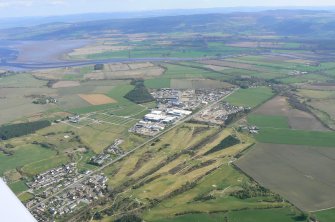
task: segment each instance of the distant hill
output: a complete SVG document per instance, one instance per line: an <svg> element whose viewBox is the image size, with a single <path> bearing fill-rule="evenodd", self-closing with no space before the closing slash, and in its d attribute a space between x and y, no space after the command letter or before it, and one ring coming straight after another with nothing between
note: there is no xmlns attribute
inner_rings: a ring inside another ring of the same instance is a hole
<svg viewBox="0 0 335 222"><path fill-rule="evenodd" d="M222 32L231 34L248 35L258 34L262 33L267 34L272 33L276 35L287 36L302 36L307 37L312 34L315 37L331 37L335 36L335 30L331 27L335 27L335 13L328 11L294 10L271 10L259 12L240 12L182 15L155 17L150 17L147 13L148 18L125 18L109 19L80 22L55 22L29 27L13 28L0 30L0 39L5 40L22 39L33 40L52 39L83 38L89 36L98 37L109 32L130 34L135 33L161 33L184 32L196 32L200 33L217 32Z"/></svg>

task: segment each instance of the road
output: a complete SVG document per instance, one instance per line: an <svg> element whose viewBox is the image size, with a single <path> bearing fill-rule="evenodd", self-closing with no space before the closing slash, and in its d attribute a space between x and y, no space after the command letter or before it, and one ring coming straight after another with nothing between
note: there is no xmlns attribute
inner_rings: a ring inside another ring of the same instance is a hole
<svg viewBox="0 0 335 222"><path fill-rule="evenodd" d="M78 180L74 183L62 189L45 199L39 203L30 208L30 210L32 210L38 206L40 204L44 203L48 201L54 197L73 187L87 179L89 177L100 172L106 168L119 161L123 159L146 145L154 141L158 138L170 131L176 128L182 124L190 120L196 115L200 112L204 111L206 109L210 108L215 105L219 103L228 97L236 91L239 89L235 89L235 90L216 101L209 104L198 111L187 117L179 121L174 125L164 131L160 133L143 143L139 145L133 149L129 151L105 165L91 172L80 179Z"/></svg>

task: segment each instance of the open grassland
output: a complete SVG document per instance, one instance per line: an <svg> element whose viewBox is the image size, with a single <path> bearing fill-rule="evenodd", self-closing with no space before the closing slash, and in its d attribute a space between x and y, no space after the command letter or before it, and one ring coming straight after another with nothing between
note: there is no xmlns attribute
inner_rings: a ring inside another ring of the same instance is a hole
<svg viewBox="0 0 335 222"><path fill-rule="evenodd" d="M41 105L33 104L33 95L52 95L56 92L52 89L49 89L45 86L47 82L34 79L31 75L24 73L21 80L21 74L16 75L7 77L0 79L0 117L0 124L4 124L23 117L28 116L46 111L50 109L56 108L56 105L52 104ZM10 77L10 80L6 79ZM17 84L14 83L17 81Z"/></svg>
<svg viewBox="0 0 335 222"><path fill-rule="evenodd" d="M289 127L288 119L286 117L282 116L270 116L262 115L252 114L248 116L248 120L249 124L254 125L258 127L264 128L269 127L277 128L288 129Z"/></svg>
<svg viewBox="0 0 335 222"><path fill-rule="evenodd" d="M254 179L264 186L279 194L301 209L308 211L312 211L319 210L335 206L335 197L333 191L334 190L335 178L333 172L335 169L335 148L319 147L315 146L311 148L311 143L307 146L268 144L258 144L253 148L249 152L237 161L236 165Z"/></svg>
<svg viewBox="0 0 335 222"><path fill-rule="evenodd" d="M300 219L298 215L290 208L280 208L276 209L265 209L245 210L233 211L226 213L225 212L221 213L214 213L208 214L202 213L192 214L188 214L167 219L159 219L148 222L187 222L191 221L198 222L204 221L209 222L221 222L225 221L230 222L286 222L304 222L307 220Z"/></svg>
<svg viewBox="0 0 335 222"><path fill-rule="evenodd" d="M63 80L72 81L79 81L84 79L84 76L92 72L93 72L94 69L92 65L88 65L90 66L75 67L71 67L63 68L52 69L38 70L33 72L33 76L39 79L48 80L52 80L59 81Z"/></svg>
<svg viewBox="0 0 335 222"><path fill-rule="evenodd" d="M224 101L226 101L233 105L240 106L245 106L255 107L261 104L272 97L274 95L271 89L267 87L258 87L256 88L240 89L230 96Z"/></svg>
<svg viewBox="0 0 335 222"><path fill-rule="evenodd" d="M9 186L11 189L15 194L19 194L27 190L28 188L24 181L20 181L22 180L18 181L17 181L13 183L9 184Z"/></svg>
<svg viewBox="0 0 335 222"><path fill-rule="evenodd" d="M5 77L1 77L0 80L0 88L38 88L44 86L46 83L46 81L42 81L34 78L32 75L27 73L28 74L18 74L12 75Z"/></svg>
<svg viewBox="0 0 335 222"><path fill-rule="evenodd" d="M4 172L11 169L16 169L14 168L25 166L23 165L34 163L43 160L48 159L52 156L56 156L56 152L36 145L23 145L21 146L16 148L15 154L11 156L7 156L1 153L0 154L0 173L2 176Z"/></svg>
<svg viewBox="0 0 335 222"><path fill-rule="evenodd" d="M70 162L69 158L67 156L63 155L56 155L58 156L53 156L49 158L27 164L22 167L22 172L28 175L36 175L40 173L59 166L63 164L66 164Z"/></svg>

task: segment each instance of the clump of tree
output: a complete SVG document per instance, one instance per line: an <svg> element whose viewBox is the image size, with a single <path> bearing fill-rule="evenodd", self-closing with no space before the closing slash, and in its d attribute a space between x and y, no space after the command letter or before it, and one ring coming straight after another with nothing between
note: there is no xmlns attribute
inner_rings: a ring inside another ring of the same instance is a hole
<svg viewBox="0 0 335 222"><path fill-rule="evenodd" d="M250 106L249 108L245 108L243 112L231 113L233 114L228 115L226 120L225 121L225 125L228 125L232 123L236 120L243 116L243 115L248 114L251 110Z"/></svg>
<svg viewBox="0 0 335 222"><path fill-rule="evenodd" d="M120 218L114 221L117 222L142 222L142 219L138 216L134 214L128 214L130 215L125 215Z"/></svg>
<svg viewBox="0 0 335 222"><path fill-rule="evenodd" d="M14 124L2 126L0 128L0 139L3 140L7 140L16 137L18 137L26 135L31 134L43 128L47 127L51 125L50 121L44 120L40 120L42 121L38 121L25 123Z"/></svg>
<svg viewBox="0 0 335 222"><path fill-rule="evenodd" d="M95 66L94 64L94 69L95 71L104 70L104 64L96 64Z"/></svg>
<svg viewBox="0 0 335 222"><path fill-rule="evenodd" d="M143 80L134 80L130 83L136 87L131 91L125 95L125 98L129 99L131 101L139 104L154 101L154 99L145 86Z"/></svg>
<svg viewBox="0 0 335 222"><path fill-rule="evenodd" d="M234 192L230 194L230 195L239 199L245 199L257 197L271 197L271 195L274 199L274 201L282 201L282 198L277 194L272 193L270 190L265 188L261 186L256 183L245 183L242 185L242 189Z"/></svg>
<svg viewBox="0 0 335 222"><path fill-rule="evenodd" d="M303 103L295 96L293 94L287 93L288 99L288 103L293 107L291 108L297 109L302 111L307 112L309 113L310 111L306 105L306 104Z"/></svg>
<svg viewBox="0 0 335 222"><path fill-rule="evenodd" d="M231 135L230 135L224 139L217 145L210 150L205 153L205 155L208 155L213 153L227 148L235 145L240 143L240 140Z"/></svg>
<svg viewBox="0 0 335 222"><path fill-rule="evenodd" d="M202 202L214 199L216 199L216 197L211 194L201 194L197 196L192 200L197 201L198 201Z"/></svg>

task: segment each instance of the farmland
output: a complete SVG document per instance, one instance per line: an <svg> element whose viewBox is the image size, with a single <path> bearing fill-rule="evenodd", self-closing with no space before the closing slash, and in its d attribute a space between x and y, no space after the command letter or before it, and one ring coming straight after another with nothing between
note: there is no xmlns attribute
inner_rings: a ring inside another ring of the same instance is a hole
<svg viewBox="0 0 335 222"><path fill-rule="evenodd" d="M308 211L318 210L334 206L334 197L328 198L333 195L334 183L334 177L332 173L334 169L335 165L334 161L331 157L335 155L335 150L332 146L330 148L313 146L311 143L304 146L267 144L259 144L251 150L244 157L237 161L236 165L253 178L263 185L278 193L301 209ZM273 173L275 170L276 174Z"/></svg>
<svg viewBox="0 0 335 222"><path fill-rule="evenodd" d="M226 213L220 213L202 214L200 213L196 214L192 214L180 216L170 219L155 220L152 222L172 222L170 221L176 222L197 221L220 222L226 220L234 222L256 222L263 221L284 222L282 221L289 222L293 222L302 221L297 213L288 208L278 208L280 209L258 210L245 210L237 211Z"/></svg>
<svg viewBox="0 0 335 222"><path fill-rule="evenodd" d="M257 115L253 114L248 116L248 120L249 124L255 125L262 128L270 127L276 128L287 129L289 128L288 119L282 116L273 116Z"/></svg>
<svg viewBox="0 0 335 222"><path fill-rule="evenodd" d="M333 209L329 209L331 210L327 210L318 212L315 213L318 220L320 220L320 222L323 222L332 221L335 216L335 210Z"/></svg>
<svg viewBox="0 0 335 222"><path fill-rule="evenodd" d="M281 129L271 128L263 128L261 133L255 136L258 141L265 143L288 144L302 145L321 146L330 147L334 147L335 137L335 132L321 132L315 131L293 130Z"/></svg>
<svg viewBox="0 0 335 222"><path fill-rule="evenodd" d="M263 118L278 118L287 119L289 128L299 130L322 131L328 131L328 129L314 116L312 114L305 111L299 110L292 107L290 105L287 97L277 96L256 109L254 112L255 115L264 116ZM268 127L279 128L274 121L272 125L268 125ZM258 117L261 118L263 117Z"/></svg>
<svg viewBox="0 0 335 222"><path fill-rule="evenodd" d="M80 97L92 105L101 105L105 104L116 103L116 101L111 98L101 94L79 94Z"/></svg>
<svg viewBox="0 0 335 222"><path fill-rule="evenodd" d="M274 95L269 87L259 87L257 88L241 89L234 93L233 95L225 100L233 105L240 106L246 106L255 107L261 104L272 97Z"/></svg>
<svg viewBox="0 0 335 222"><path fill-rule="evenodd" d="M62 29L63 23L51 24L42 33L29 26L30 33L22 33L25 29L15 29L15 38L30 38L37 43L25 43L44 46L48 41L39 43L39 39L54 37L67 39L88 38L87 44L58 57L69 61L21 64L27 55L19 55L15 63L30 70L22 73L0 71L0 119L1 129L11 126L24 129L22 124L46 121L50 123L0 140L0 174L25 204L35 197L27 186L40 173L71 163L84 179L98 177L104 184L95 199L84 196L72 201L79 206L65 216L60 211L55 214L56 221L113 221L123 217L138 217L148 222L197 221L263 222L274 221L286 222L311 221L314 216L322 222L334 221L334 210L321 211L335 206L334 186L335 154L335 95L333 51L333 33L323 34L326 30L322 27L316 31L314 25L310 26L310 35L289 33L293 25L283 16L273 11L257 16L253 13L240 13L208 15L138 19L67 24L67 29ZM313 24L315 17L306 12L286 11L287 17ZM196 115L208 106L210 111L201 114L216 121L198 122ZM45 199L45 203L50 203L72 189L66 186L58 188L63 193ZM326 25L334 15L323 12L321 23ZM137 128L157 131L155 135L141 133ZM177 116L183 113L194 112L184 119ZM36 99L47 98L44 104L36 104ZM164 117L164 128L157 119ZM224 100L216 100L231 92ZM81 186L79 181L70 184ZM38 206L40 201L29 206ZM0 37L6 36L5 29ZM270 14L274 19L267 19Z"/></svg>

